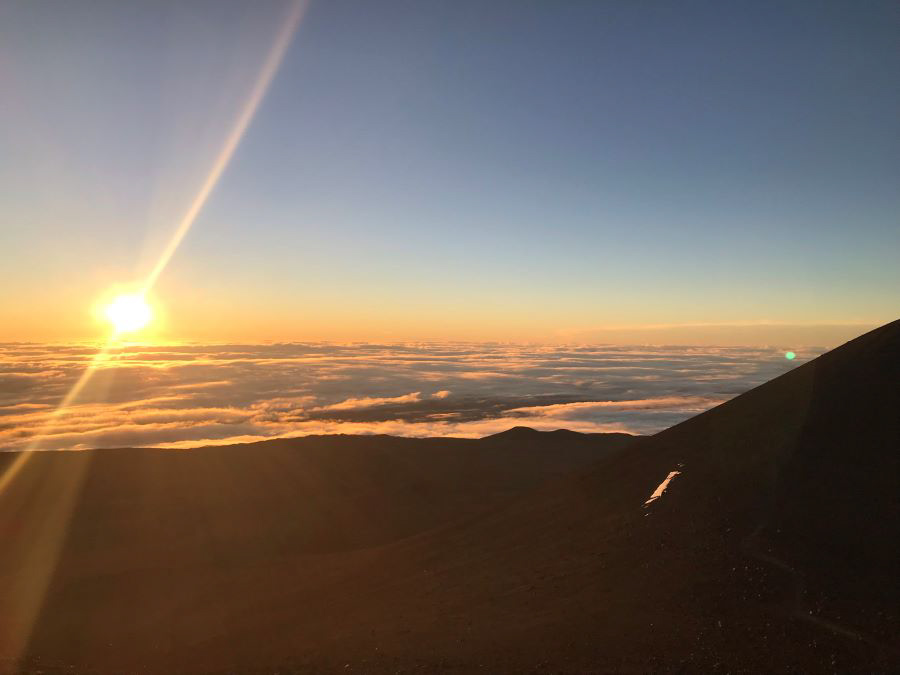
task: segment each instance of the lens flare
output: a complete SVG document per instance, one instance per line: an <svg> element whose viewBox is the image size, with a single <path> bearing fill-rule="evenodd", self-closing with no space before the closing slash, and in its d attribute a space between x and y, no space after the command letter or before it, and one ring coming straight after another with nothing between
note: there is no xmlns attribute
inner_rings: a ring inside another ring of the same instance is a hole
<svg viewBox="0 0 900 675"><path fill-rule="evenodd" d="M788 360L793 360L797 357L796 356L795 352L791 351L787 351L785 354L785 358Z"/></svg>
<svg viewBox="0 0 900 675"><path fill-rule="evenodd" d="M92 456L86 452L74 471L51 477L45 476L29 460L47 437L52 436L56 420L71 406L75 405L79 396L89 383L95 370L102 367L120 334L139 330L152 321L154 312L145 296L150 292L202 209L231 159L275 75L308 4L308 0L292 0L252 90L203 183L178 224L172 237L138 292L118 295L103 309L102 314L112 324L114 331L55 410L50 421L42 427L42 434L0 472L0 500L19 498L11 495L14 479L21 493L36 494L41 485L52 492L52 498L41 512L39 521L22 527L29 532L29 544L19 552L25 557L21 569L30 570L29 578L18 584L12 603L14 621L3 628L13 628L12 634L3 636L4 654L15 662L27 645L57 563L70 518Z"/></svg>

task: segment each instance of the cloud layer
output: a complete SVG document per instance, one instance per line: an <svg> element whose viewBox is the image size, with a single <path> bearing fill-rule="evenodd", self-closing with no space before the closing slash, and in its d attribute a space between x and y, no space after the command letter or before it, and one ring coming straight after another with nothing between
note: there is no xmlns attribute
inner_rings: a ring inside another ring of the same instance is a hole
<svg viewBox="0 0 900 675"><path fill-rule="evenodd" d="M522 424L540 429L568 428L579 431L621 431L651 434L715 405L780 374L819 353L809 351L791 363L775 348L643 347L598 346L551 347L493 344L312 344L124 346L113 351L96 370L75 403L60 411L57 406L93 359L96 349L85 345L44 345L18 343L0 345L0 449L11 450L26 448L55 449L126 446L187 447L317 433L385 433L410 436L482 436Z"/></svg>

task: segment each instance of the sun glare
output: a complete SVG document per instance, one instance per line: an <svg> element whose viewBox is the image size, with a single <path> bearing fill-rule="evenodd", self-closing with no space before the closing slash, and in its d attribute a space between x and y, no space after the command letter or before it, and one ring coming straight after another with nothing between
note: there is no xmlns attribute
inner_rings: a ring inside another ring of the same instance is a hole
<svg viewBox="0 0 900 675"><path fill-rule="evenodd" d="M146 326L153 319L153 311L142 294L123 294L115 297L105 309L105 315L117 334L137 331Z"/></svg>

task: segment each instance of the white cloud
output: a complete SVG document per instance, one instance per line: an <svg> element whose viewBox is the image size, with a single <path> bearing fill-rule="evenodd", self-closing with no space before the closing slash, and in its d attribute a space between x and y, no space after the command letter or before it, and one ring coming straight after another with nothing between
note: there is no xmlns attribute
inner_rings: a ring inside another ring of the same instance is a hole
<svg viewBox="0 0 900 675"><path fill-rule="evenodd" d="M408 394L392 397L374 397L350 398L340 402L315 408L312 411L333 411L350 410L395 404L418 402L420 399L420 392L413 392Z"/></svg>
<svg viewBox="0 0 900 675"><path fill-rule="evenodd" d="M579 431L625 431L651 434L797 366L816 352L803 353L793 363L785 360L780 350L763 348L578 346L571 347L483 344L336 345L299 343L267 345L177 345L131 346L115 351L70 407L56 414L56 407L80 376L93 355L91 345L0 345L0 449L85 447L119 445L165 445L176 447L318 433L388 433L413 436L443 435L480 436L521 424L542 429L568 428Z"/></svg>

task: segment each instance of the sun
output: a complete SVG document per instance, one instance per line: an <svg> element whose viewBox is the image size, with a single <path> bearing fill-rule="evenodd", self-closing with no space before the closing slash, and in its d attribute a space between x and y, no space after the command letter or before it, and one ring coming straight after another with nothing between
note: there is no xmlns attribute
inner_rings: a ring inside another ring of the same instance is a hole
<svg viewBox="0 0 900 675"><path fill-rule="evenodd" d="M106 318L112 325L117 334L134 332L143 328L153 319L153 311L143 294L121 294L115 297L106 307L104 313Z"/></svg>

